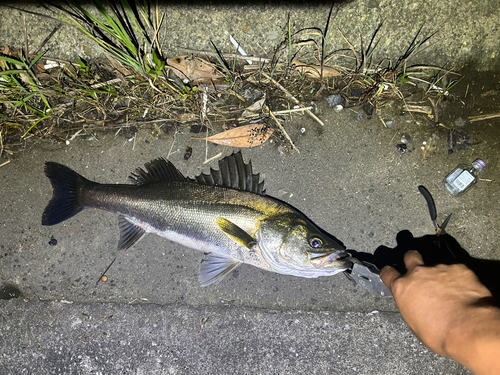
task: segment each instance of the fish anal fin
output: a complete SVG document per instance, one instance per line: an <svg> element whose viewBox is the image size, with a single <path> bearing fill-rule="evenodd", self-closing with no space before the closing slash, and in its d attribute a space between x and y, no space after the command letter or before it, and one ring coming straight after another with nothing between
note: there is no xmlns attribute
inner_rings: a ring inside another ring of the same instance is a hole
<svg viewBox="0 0 500 375"><path fill-rule="evenodd" d="M255 239L245 231L235 224L228 220L222 217L217 217L217 224L222 231L232 239L242 245L249 249L253 248L256 244Z"/></svg>
<svg viewBox="0 0 500 375"><path fill-rule="evenodd" d="M202 286L206 286L217 283L224 279L228 275L242 263L236 260L227 257L216 254L211 253L207 253L203 258L200 268L199 281Z"/></svg>
<svg viewBox="0 0 500 375"><path fill-rule="evenodd" d="M120 237L118 247L119 250L126 250L132 246L142 238L146 233L146 231L138 226L129 221L125 216L119 214L118 221L119 219Z"/></svg>

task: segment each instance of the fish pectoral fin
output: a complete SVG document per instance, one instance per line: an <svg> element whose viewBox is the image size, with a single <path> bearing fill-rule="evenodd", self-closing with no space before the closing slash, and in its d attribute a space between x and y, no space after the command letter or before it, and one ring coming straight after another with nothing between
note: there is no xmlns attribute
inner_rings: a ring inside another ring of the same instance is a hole
<svg viewBox="0 0 500 375"><path fill-rule="evenodd" d="M255 239L245 231L230 221L222 217L217 217L217 223L220 229L227 235L232 239L237 242L249 249L252 249L256 244Z"/></svg>
<svg viewBox="0 0 500 375"><path fill-rule="evenodd" d="M231 258L211 253L206 253L202 261L200 269L199 281L202 286L207 286L219 282L225 278L229 274L242 263Z"/></svg>
<svg viewBox="0 0 500 375"><path fill-rule="evenodd" d="M137 242L146 234L145 230L132 223L123 215L119 215L118 220L119 220L120 236L118 247L119 250L125 250L131 247Z"/></svg>

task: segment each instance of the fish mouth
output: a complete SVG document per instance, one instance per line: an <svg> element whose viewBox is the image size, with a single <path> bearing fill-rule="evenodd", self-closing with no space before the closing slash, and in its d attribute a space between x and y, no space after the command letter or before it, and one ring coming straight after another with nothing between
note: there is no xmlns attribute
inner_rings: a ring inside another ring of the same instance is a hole
<svg viewBox="0 0 500 375"><path fill-rule="evenodd" d="M309 253L309 261L316 269L329 267L340 268L345 268L340 265L345 265L346 270L350 266L349 255L345 250L337 250L325 253Z"/></svg>

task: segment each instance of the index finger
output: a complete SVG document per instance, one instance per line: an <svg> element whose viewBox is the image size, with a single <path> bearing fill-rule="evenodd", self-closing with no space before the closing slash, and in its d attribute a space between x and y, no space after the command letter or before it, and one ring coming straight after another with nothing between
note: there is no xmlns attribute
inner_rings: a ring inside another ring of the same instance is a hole
<svg viewBox="0 0 500 375"><path fill-rule="evenodd" d="M418 251L414 250L411 250L404 254L404 260L405 266L408 272L414 269L415 267L420 266L424 266L425 264L421 255Z"/></svg>
<svg viewBox="0 0 500 375"><path fill-rule="evenodd" d="M392 288L393 284L397 279L401 277L401 274L394 268L390 266L386 266L381 270L379 275L384 284L388 287L392 294Z"/></svg>

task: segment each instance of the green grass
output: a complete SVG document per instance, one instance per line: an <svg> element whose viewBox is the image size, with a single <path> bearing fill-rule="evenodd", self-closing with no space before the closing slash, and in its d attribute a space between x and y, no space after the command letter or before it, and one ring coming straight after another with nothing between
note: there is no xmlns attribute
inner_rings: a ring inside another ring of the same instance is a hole
<svg viewBox="0 0 500 375"><path fill-rule="evenodd" d="M43 53L28 57L19 51L18 55L0 55L0 102L15 110L0 119L0 133L3 137L14 129L22 129L21 139L25 138L42 124L47 127L59 121L68 122L68 111L56 103L61 99L73 100L80 113L70 114L88 121L84 113L92 111L97 113L95 117L104 124L110 113L126 113L131 123L147 122L143 114L169 119L179 118L173 109L195 113L202 107L200 90L191 83L185 84L176 78L170 80L166 52L162 51L159 31L165 19L157 7L148 2L127 0L99 2L95 0L84 6L74 2L46 6L57 11L61 20L80 31L94 42L98 51L109 57L111 67L105 75L90 62L80 59L51 75L48 82L40 80L34 67L45 58ZM363 87L363 95L350 105L371 104L375 106L403 98L401 91L406 86L419 82L428 82L430 88L433 82L439 82L441 75L435 77L422 73L422 67L413 67L408 64L434 44L429 42L435 33L423 35L421 27L399 57L393 61L386 59L376 62L374 57L380 54L380 41L383 34L383 24L377 26L366 48L362 40L358 49L338 30L331 26L337 10L332 4L323 27L306 27L296 31L289 16L283 28L283 41L275 49L269 63L260 63L254 70L246 71L237 62L236 53L231 60L212 42L213 59L219 70L223 71L230 88L224 95L242 98L237 91L247 82L258 82L262 91L268 93L268 101L276 92L276 103L283 98L271 81L262 82L262 77L268 74L295 95L306 96L310 93L336 90L346 94L352 86ZM294 60L299 59L318 70L319 78L312 78L305 73L294 69ZM325 66L330 68L334 67L344 74L333 82L324 77ZM74 130L74 126L67 126L60 134L61 140ZM224 111L217 109L213 112L225 123ZM446 91L454 87L460 80L448 84ZM109 77L109 72L114 72L114 80ZM239 117L232 113L226 117ZM334 38L338 31L341 37Z"/></svg>

